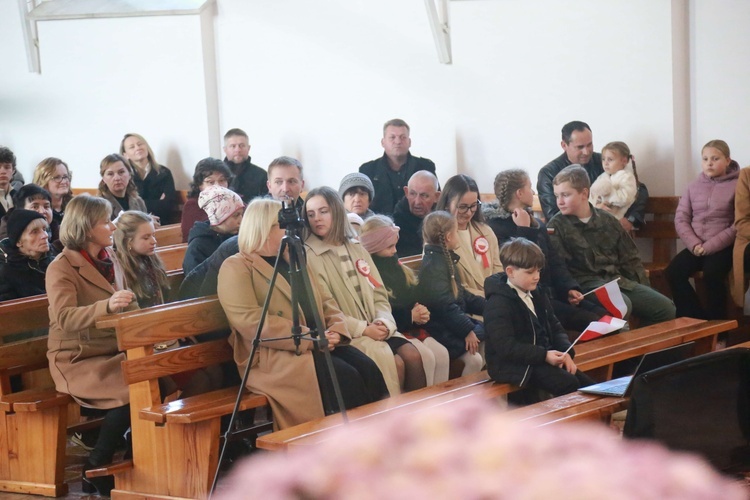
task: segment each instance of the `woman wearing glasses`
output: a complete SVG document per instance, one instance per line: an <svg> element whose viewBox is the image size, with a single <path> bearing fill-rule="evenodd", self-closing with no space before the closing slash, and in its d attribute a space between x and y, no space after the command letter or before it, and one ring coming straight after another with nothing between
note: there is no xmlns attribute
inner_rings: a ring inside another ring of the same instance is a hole
<svg viewBox="0 0 750 500"><path fill-rule="evenodd" d="M444 186L436 208L451 213L457 221L460 244L454 251L460 258L457 267L463 287L472 294L484 297L484 280L491 275L503 271L499 258L499 247L497 239L493 231L485 222L482 214L478 188L476 182L467 175L459 174L450 178Z"/></svg>
<svg viewBox="0 0 750 500"><path fill-rule="evenodd" d="M72 175L66 163L59 158L49 157L43 160L36 166L33 177L32 183L37 185L48 191L51 197L51 203L53 214L53 221L59 225L62 221L65 208L73 196L71 188L71 183Z"/></svg>

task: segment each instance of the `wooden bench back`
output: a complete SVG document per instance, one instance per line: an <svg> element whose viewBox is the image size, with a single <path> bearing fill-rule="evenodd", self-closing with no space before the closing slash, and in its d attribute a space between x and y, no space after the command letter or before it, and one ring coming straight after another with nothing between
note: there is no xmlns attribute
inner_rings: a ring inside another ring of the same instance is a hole
<svg viewBox="0 0 750 500"><path fill-rule="evenodd" d="M158 247L163 247L180 244L182 243L182 232L180 223L163 226L155 230L155 239L156 237Z"/></svg>
<svg viewBox="0 0 750 500"><path fill-rule="evenodd" d="M679 237L674 226L674 218L680 197L650 197L646 207L646 224L635 232L636 238L647 238L653 240L652 259L653 264L668 264L675 254L676 242Z"/></svg>
<svg viewBox="0 0 750 500"><path fill-rule="evenodd" d="M156 253L162 261L167 271L181 270L183 265L184 258L187 247L187 243L181 243L165 246L157 246Z"/></svg>

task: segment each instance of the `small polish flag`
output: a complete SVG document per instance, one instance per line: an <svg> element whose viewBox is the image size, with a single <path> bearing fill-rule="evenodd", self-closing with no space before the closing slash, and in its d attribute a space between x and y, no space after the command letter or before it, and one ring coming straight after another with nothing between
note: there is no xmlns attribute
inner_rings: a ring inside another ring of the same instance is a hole
<svg viewBox="0 0 750 500"><path fill-rule="evenodd" d="M594 339L613 332L622 328L627 322L624 320L610 316L603 316L599 321L591 322L581 335L580 341L586 341Z"/></svg>
<svg viewBox="0 0 750 500"><path fill-rule="evenodd" d="M627 311L627 307L624 300L621 292L617 283L618 280L614 280L598 288L593 291L601 305L611 313L614 317L623 319Z"/></svg>
<svg viewBox="0 0 750 500"><path fill-rule="evenodd" d="M574 345L580 341L587 341L595 339L618 330L625 326L628 323L624 320L610 316L603 316L599 321L591 322L583 332L578 337L565 352L567 353Z"/></svg>

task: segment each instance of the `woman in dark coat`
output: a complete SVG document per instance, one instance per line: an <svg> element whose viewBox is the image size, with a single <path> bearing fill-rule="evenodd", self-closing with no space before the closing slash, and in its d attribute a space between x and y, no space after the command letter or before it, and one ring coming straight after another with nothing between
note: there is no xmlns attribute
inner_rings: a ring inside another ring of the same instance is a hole
<svg viewBox="0 0 750 500"><path fill-rule="evenodd" d="M7 220L8 237L0 242L0 301L45 294L45 274L48 266L54 256L49 243L48 223L43 215L35 211L20 209L12 210Z"/></svg>
<svg viewBox="0 0 750 500"><path fill-rule="evenodd" d="M161 165L156 161L153 151L143 136L133 133L128 133L123 137L120 147L120 152L129 162L135 174L133 178L139 195L144 201L148 212L158 217L162 226L178 222L178 215L177 199L174 180L171 171L166 167Z"/></svg>

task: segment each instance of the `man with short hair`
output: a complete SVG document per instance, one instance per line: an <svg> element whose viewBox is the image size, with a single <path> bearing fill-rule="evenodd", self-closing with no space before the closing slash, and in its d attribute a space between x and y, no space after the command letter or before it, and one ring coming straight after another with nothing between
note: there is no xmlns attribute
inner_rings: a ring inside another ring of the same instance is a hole
<svg viewBox="0 0 750 500"><path fill-rule="evenodd" d="M411 144L410 129L407 123L400 119L392 119L384 124L381 144L385 151L381 158L364 163L358 171L368 176L373 183L375 195L369 208L375 212L388 215L392 214L396 205L404 196L404 191L411 176L417 171L424 170L435 174L435 165L431 160L414 156L409 151Z"/></svg>
<svg viewBox="0 0 750 500"><path fill-rule="evenodd" d="M233 191L240 195L246 206L254 198L268 194L266 170L252 163L249 154L250 148L248 136L244 131L238 128L232 128L224 136L224 149L225 155L224 162L233 174L233 178L229 187Z"/></svg>
<svg viewBox="0 0 750 500"><path fill-rule="evenodd" d="M0 218L10 211L14 206L13 198L15 191L11 184L13 177L16 172L16 156L8 147L0 147Z"/></svg>
<svg viewBox="0 0 750 500"><path fill-rule="evenodd" d="M400 227L399 239L396 246L400 257L422 254L423 249L422 228L422 223L425 216L433 211L440 195L438 180L436 176L427 170L421 170L414 173L409 180L408 186L404 187L404 197L397 203L393 215L394 223Z"/></svg>
<svg viewBox="0 0 750 500"><path fill-rule="evenodd" d="M564 125L561 131L562 138L561 145L564 152L557 158L543 167L538 174L537 191L545 218L548 222L558 211L553 188L553 179L561 170L572 164L578 164L585 169L592 184L604 171L601 154L594 152L592 132L588 124L581 121L573 121ZM648 191L645 185L639 182L637 198L620 221L621 226L628 232L644 224L645 209L648 198Z"/></svg>
<svg viewBox="0 0 750 500"><path fill-rule="evenodd" d="M302 207L304 202L300 195L304 188L303 168L301 163L297 159L287 156L282 156L275 159L269 164L267 186L269 192L272 198L281 201L286 201L294 206L298 213L301 213Z"/></svg>
<svg viewBox="0 0 750 500"><path fill-rule="evenodd" d="M590 291L616 279L628 310L628 316L632 311L640 320L642 326L674 319L676 310L671 300L651 288L634 242L614 217L589 203L590 180L587 172L581 165L573 164L561 170L554 178L554 193L559 211L548 223L551 246L563 258L570 273L578 282L583 290Z"/></svg>

